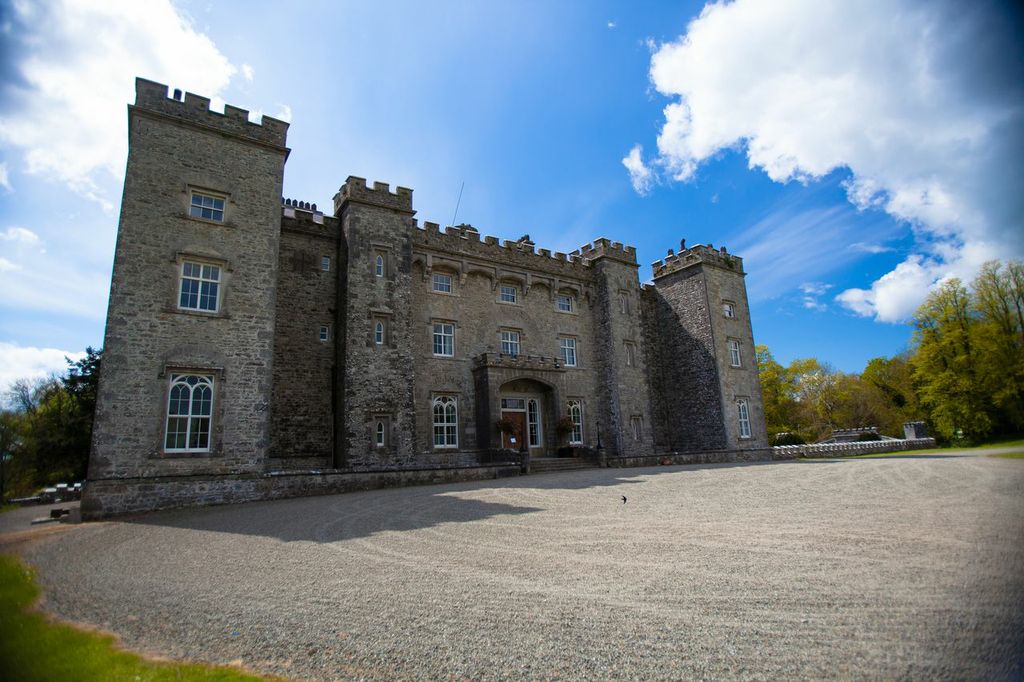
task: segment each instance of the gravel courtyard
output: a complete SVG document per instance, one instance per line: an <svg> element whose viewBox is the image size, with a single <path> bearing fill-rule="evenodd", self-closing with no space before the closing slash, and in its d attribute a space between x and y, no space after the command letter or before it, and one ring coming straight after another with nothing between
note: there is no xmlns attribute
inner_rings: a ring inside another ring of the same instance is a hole
<svg viewBox="0 0 1024 682"><path fill-rule="evenodd" d="M1024 461L966 455L599 470L150 514L125 521L89 524L18 546L40 571L49 610L65 618L97 625L120 635L127 646L154 654L222 663L240 661L252 669L303 679L800 678L1020 678L1024 673Z"/></svg>

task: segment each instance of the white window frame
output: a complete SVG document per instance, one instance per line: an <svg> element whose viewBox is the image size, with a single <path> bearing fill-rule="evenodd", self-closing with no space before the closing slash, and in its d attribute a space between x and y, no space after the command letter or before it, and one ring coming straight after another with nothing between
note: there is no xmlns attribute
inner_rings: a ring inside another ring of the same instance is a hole
<svg viewBox="0 0 1024 682"><path fill-rule="evenodd" d="M433 430L433 448L438 449L458 449L458 402L456 397L444 395L446 396L437 396L433 399L431 407Z"/></svg>
<svg viewBox="0 0 1024 682"><path fill-rule="evenodd" d="M723 313L724 318L735 318L735 304L730 301L723 301L722 307Z"/></svg>
<svg viewBox="0 0 1024 682"><path fill-rule="evenodd" d="M573 425L572 429L569 436L569 445L582 445L584 441L583 418L583 402L580 400L569 400L567 403L567 414Z"/></svg>
<svg viewBox="0 0 1024 682"><path fill-rule="evenodd" d="M204 313L217 313L220 309L220 299L222 286L221 275L223 268L219 265L197 260L186 259L182 261L179 271L178 304L178 309ZM184 289L186 281L198 283L195 295L195 305L183 305ZM202 304L204 297L209 298L209 286L214 287L213 302L213 308L203 308ZM191 268L199 268L199 275L190 274L186 275L186 269L191 272Z"/></svg>
<svg viewBox="0 0 1024 682"><path fill-rule="evenodd" d="M521 354L521 335L520 331L516 330L505 329L500 331L501 353L515 357Z"/></svg>
<svg viewBox="0 0 1024 682"><path fill-rule="evenodd" d="M736 339L728 339L727 343L730 357L730 367L741 367L741 359L740 342Z"/></svg>
<svg viewBox="0 0 1024 682"><path fill-rule="evenodd" d="M432 324L432 348L434 357L454 357L455 324L451 322L435 321Z"/></svg>
<svg viewBox="0 0 1024 682"><path fill-rule="evenodd" d="M501 284L499 287L499 302L509 304L519 304L519 289L517 285Z"/></svg>
<svg viewBox="0 0 1024 682"><path fill-rule="evenodd" d="M174 372L170 377L166 409L165 413L164 452L174 453L207 452L211 451L214 398L214 377L210 375ZM172 420L184 420L185 430L183 434L176 428L174 432L176 443L179 433L184 436L184 447L169 447L169 440L172 436ZM181 391L188 391L186 411L181 413ZM195 395L200 391L206 391L208 399L204 401L202 393ZM202 428L205 424L205 441L202 440L204 433ZM196 436L194 446L192 436ZM180 411L172 412L175 408Z"/></svg>
<svg viewBox="0 0 1024 682"><path fill-rule="evenodd" d="M212 222L223 223L225 219L225 211L227 200L226 196L208 191L203 191L192 189L190 193L188 215L192 218Z"/></svg>
<svg viewBox="0 0 1024 682"><path fill-rule="evenodd" d="M321 271L326 272L330 272L331 268L331 256L321 256Z"/></svg>
<svg viewBox="0 0 1024 682"><path fill-rule="evenodd" d="M542 445L542 437L540 413L540 405L538 399L527 399L527 419L528 447L534 448Z"/></svg>
<svg viewBox="0 0 1024 682"><path fill-rule="evenodd" d="M556 311L564 313L570 313L574 312L575 306L575 297L567 294L558 294L556 297Z"/></svg>
<svg viewBox="0 0 1024 682"><path fill-rule="evenodd" d="M376 319L374 322L374 344L380 346L384 345L386 334L386 329L384 321L380 319Z"/></svg>
<svg viewBox="0 0 1024 682"><path fill-rule="evenodd" d="M376 417L374 420L374 432L373 436L374 440L374 447L377 449L383 449L387 448L389 419L385 417Z"/></svg>
<svg viewBox="0 0 1024 682"><path fill-rule="evenodd" d="M322 342L328 342L330 339L330 330L329 326L325 325L321 325L319 329L319 340Z"/></svg>
<svg viewBox="0 0 1024 682"><path fill-rule="evenodd" d="M739 437L742 439L748 439L752 437L751 427L749 415L749 407L747 399L739 397L736 401L739 430Z"/></svg>
<svg viewBox="0 0 1024 682"><path fill-rule="evenodd" d="M453 293L454 288L452 275L445 273L432 273L432 291L436 293L448 294L449 295Z"/></svg>
<svg viewBox="0 0 1024 682"><path fill-rule="evenodd" d="M572 337L559 337L559 344L562 361L564 366L569 367L578 367L577 340Z"/></svg>

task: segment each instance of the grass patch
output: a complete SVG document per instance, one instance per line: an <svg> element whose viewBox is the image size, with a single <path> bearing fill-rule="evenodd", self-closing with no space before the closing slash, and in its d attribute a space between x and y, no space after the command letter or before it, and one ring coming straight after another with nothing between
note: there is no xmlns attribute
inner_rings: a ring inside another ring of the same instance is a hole
<svg viewBox="0 0 1024 682"><path fill-rule="evenodd" d="M0 504L0 514L19 508L19 505L8 503L4 504Z"/></svg>
<svg viewBox="0 0 1024 682"><path fill-rule="evenodd" d="M30 682L48 680L129 680L145 682L201 680L205 681L234 682L267 680L234 669L193 664L179 664L148 661L135 654L116 649L114 637L81 631L69 626L51 622L41 614L30 610L40 593L31 570L12 556L0 555L0 679Z"/></svg>
<svg viewBox="0 0 1024 682"><path fill-rule="evenodd" d="M1011 459L1024 459L1024 451L1018 452L1003 453L990 455L991 457Z"/></svg>
<svg viewBox="0 0 1024 682"><path fill-rule="evenodd" d="M1020 447L1024 448L1024 439L1016 437L1010 437L989 441L978 445L968 446L948 446L928 449L914 450L902 450L898 451L857 455L848 455L835 454L831 456L823 455L816 455L807 459L855 459L872 458L903 457L936 454L949 454L955 451L968 451L991 448ZM1018 453L1008 453L990 456L1009 458L1024 458L1024 452Z"/></svg>

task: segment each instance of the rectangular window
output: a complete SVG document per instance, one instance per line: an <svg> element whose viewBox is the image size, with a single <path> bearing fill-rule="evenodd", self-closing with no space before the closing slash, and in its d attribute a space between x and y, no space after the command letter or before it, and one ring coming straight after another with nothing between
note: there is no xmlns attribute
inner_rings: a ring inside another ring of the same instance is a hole
<svg viewBox="0 0 1024 682"><path fill-rule="evenodd" d="M571 445L579 445L583 444L583 416L582 401L576 400L570 400L567 404L567 410L568 416L572 424L569 440Z"/></svg>
<svg viewBox="0 0 1024 682"><path fill-rule="evenodd" d="M520 353L520 332L511 330L501 330L501 352L507 355L518 356Z"/></svg>
<svg viewBox="0 0 1024 682"><path fill-rule="evenodd" d="M740 438L751 438L751 428L749 414L748 404L746 399L737 399L736 403L738 415Z"/></svg>
<svg viewBox="0 0 1024 682"><path fill-rule="evenodd" d="M642 434L643 426L642 417L638 415L635 415L631 417L630 421L633 438L636 442L642 440Z"/></svg>
<svg viewBox="0 0 1024 682"><path fill-rule="evenodd" d="M512 303L514 304L518 302L518 287L507 285L502 285L500 288L500 301L506 303Z"/></svg>
<svg viewBox="0 0 1024 682"><path fill-rule="evenodd" d="M728 339L728 346L730 357L730 364L734 367L740 367L741 365L740 344L738 340L734 339Z"/></svg>
<svg viewBox="0 0 1024 682"><path fill-rule="evenodd" d="M182 265L180 288L179 308L207 312L216 312L218 308L220 273L220 267L214 265L185 261Z"/></svg>
<svg viewBox="0 0 1024 682"><path fill-rule="evenodd" d="M220 222L224 221L224 198L193 191L191 195L189 216L193 217Z"/></svg>
<svg viewBox="0 0 1024 682"><path fill-rule="evenodd" d="M561 356L565 366L572 367L577 366L576 339L572 338L560 338L559 340Z"/></svg>
<svg viewBox="0 0 1024 682"><path fill-rule="evenodd" d="M321 270L328 273L331 269L331 256L322 256L321 261Z"/></svg>
<svg viewBox="0 0 1024 682"><path fill-rule="evenodd" d="M501 408L504 410L516 410L521 411L526 409L526 400L522 398L501 398Z"/></svg>
<svg viewBox="0 0 1024 682"><path fill-rule="evenodd" d="M319 339L321 342L325 342L329 341L330 334L328 326L320 326L319 333Z"/></svg>
<svg viewBox="0 0 1024 682"><path fill-rule="evenodd" d="M457 433L458 431L457 400L450 396L441 396L434 399L432 405L434 448L458 448L458 443Z"/></svg>
<svg viewBox="0 0 1024 682"><path fill-rule="evenodd" d="M723 303L723 313L724 317L729 318L735 318L735 304L727 301Z"/></svg>
<svg viewBox="0 0 1024 682"><path fill-rule="evenodd" d="M172 374L170 378L164 450L174 452L209 452L210 442L214 380L213 376L181 374Z"/></svg>
<svg viewBox="0 0 1024 682"><path fill-rule="evenodd" d="M439 322L433 323L433 353L435 356L454 357L454 324Z"/></svg>
<svg viewBox="0 0 1024 682"><path fill-rule="evenodd" d="M574 306L574 298L569 295L560 295L557 296L557 310L561 312L566 312L570 313L573 312Z"/></svg>
<svg viewBox="0 0 1024 682"><path fill-rule="evenodd" d="M452 294L452 278L449 274L435 273L432 276L432 288L434 292Z"/></svg>

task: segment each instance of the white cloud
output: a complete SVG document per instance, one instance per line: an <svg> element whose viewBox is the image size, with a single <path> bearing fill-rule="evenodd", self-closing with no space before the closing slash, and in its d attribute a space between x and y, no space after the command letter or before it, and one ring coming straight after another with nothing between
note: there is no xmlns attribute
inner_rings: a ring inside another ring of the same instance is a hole
<svg viewBox="0 0 1024 682"><path fill-rule="evenodd" d="M653 173L649 167L645 164L642 158L642 146L638 144L633 147L627 156L622 159L622 163L627 169L629 173L632 185L635 191L642 196L649 194L651 190L654 178Z"/></svg>
<svg viewBox="0 0 1024 682"><path fill-rule="evenodd" d="M985 257L1012 257L1024 254L1024 165L1024 83L1018 75L1023 48L998 3L928 3L911 0L865 0L843 4L817 0L739 1L708 4L678 40L661 45L651 59L651 79L658 92L674 99L664 108L665 121L658 137L658 166L675 180L690 180L701 163L728 148L745 150L750 167L761 169L776 182L811 182L838 168L848 168L852 177L844 184L849 200L861 210L880 209L914 226L918 251L866 290L854 288L837 299L856 313L885 321L904 320L938 280L955 274L969 278Z"/></svg>
<svg viewBox="0 0 1024 682"><path fill-rule="evenodd" d="M616 28L617 25L615 21L608 21L607 24L607 28L612 29Z"/></svg>
<svg viewBox="0 0 1024 682"><path fill-rule="evenodd" d="M820 282L803 282L799 288L803 294L802 299L802 304L804 308L817 311L824 311L828 309L828 306L820 301L818 297L824 295L833 285Z"/></svg>
<svg viewBox="0 0 1024 682"><path fill-rule="evenodd" d="M13 3L10 15L17 29L8 54L13 55L11 68L19 76L3 86L3 99L12 103L0 118L0 146L22 149L27 172L65 183L72 189L110 209L112 205L101 189L102 179L121 180L126 159L125 103L134 100L134 80L137 75L212 96L226 86L236 69L205 34L200 33L166 0L141 3L133 0L113 0L106 2L74 2L67 0L51 3Z"/></svg>
<svg viewBox="0 0 1024 682"><path fill-rule="evenodd" d="M7 192L13 192L13 188L10 183L9 176L9 171L6 162L0 162L0 187Z"/></svg>
<svg viewBox="0 0 1024 682"><path fill-rule="evenodd" d="M252 66L247 63L243 63L240 68L240 70L245 80L251 83L254 79L254 70Z"/></svg>
<svg viewBox="0 0 1024 682"><path fill-rule="evenodd" d="M85 354L81 352L74 353L69 351L51 348L39 348L28 346L20 346L12 342L0 342L0 392L4 392L16 381L20 379L34 380L63 372L67 367L65 357L75 360L81 359Z"/></svg>
<svg viewBox="0 0 1024 682"><path fill-rule="evenodd" d="M0 257L0 273L12 272L22 269L19 265L5 258Z"/></svg>
<svg viewBox="0 0 1024 682"><path fill-rule="evenodd" d="M4 232L0 232L0 240L20 243L26 245L36 245L40 243L40 239L36 233L26 228L16 226L7 228Z"/></svg>
<svg viewBox="0 0 1024 682"><path fill-rule="evenodd" d="M894 247L889 247L884 245L871 243L857 242L850 245L850 248L863 253L874 254L886 253L895 251Z"/></svg>

